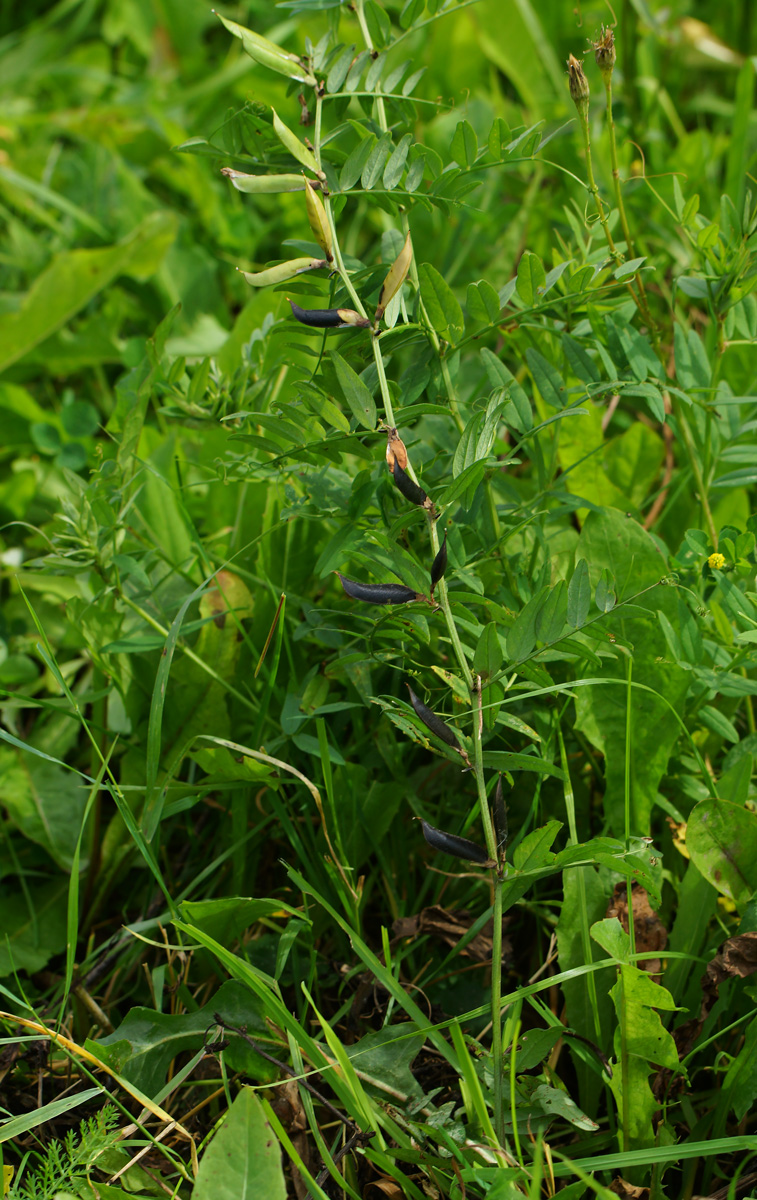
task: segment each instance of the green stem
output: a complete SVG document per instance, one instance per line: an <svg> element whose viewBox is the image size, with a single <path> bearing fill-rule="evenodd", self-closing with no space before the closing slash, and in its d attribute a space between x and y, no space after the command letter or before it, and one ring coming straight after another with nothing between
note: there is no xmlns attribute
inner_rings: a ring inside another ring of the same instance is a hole
<svg viewBox="0 0 757 1200"><path fill-rule="evenodd" d="M565 746L561 726L558 720L557 731L561 765L565 778L564 791L570 838L570 844L578 845L578 839L574 796ZM583 870L578 870L577 877L581 923L582 950L585 963L590 964L594 958L589 930L589 919L585 877ZM603 1044L595 975L591 973L586 976L589 1007L593 1017L595 1039L598 1045Z"/></svg>
<svg viewBox="0 0 757 1200"><path fill-rule="evenodd" d="M605 80L608 129L609 133L612 173L616 202L629 258L634 258L634 246L623 199L617 155L616 133L612 103L612 89L611 74L607 73ZM656 326L651 317L645 288L641 273L637 271L634 278L639 294L639 301L657 349L659 350L659 336Z"/></svg>
<svg viewBox="0 0 757 1200"><path fill-rule="evenodd" d="M607 220L604 208L599 194L599 190L594 177L590 138L588 110L588 101L584 104L576 106L579 117L579 124L581 129L584 145L588 185L593 197L596 210L611 254L618 265L622 265L622 256L615 245Z"/></svg>
<svg viewBox="0 0 757 1200"><path fill-rule="evenodd" d="M366 21L364 11L364 0L354 0L354 7L367 49L371 52L372 56L376 57L376 53ZM387 129L386 113L382 95L376 95L376 108L378 123L384 133ZM380 86L380 81L377 81L376 88L378 91Z"/></svg>
<svg viewBox="0 0 757 1200"><path fill-rule="evenodd" d="M591 150L587 101L585 105L576 104L584 145L588 185L593 197L595 206L605 237L610 253L618 266L622 265L623 259L614 242L594 176ZM646 305L640 299L629 280L626 286L644 320L651 328L652 324Z"/></svg>
<svg viewBox="0 0 757 1200"><path fill-rule="evenodd" d="M624 968L621 964L618 970L620 989L620 1019L622 1102L621 1120L622 1124L622 1144L621 1149L625 1152L630 1149L630 1090L627 1018L627 1007L624 994L625 990Z"/></svg>
<svg viewBox="0 0 757 1200"><path fill-rule="evenodd" d="M492 1029L492 1068L494 1084L494 1129L500 1144L504 1146L504 1066L502 1036L501 999L502 952L503 877L498 865L492 868L492 884L494 892L492 949L491 1007ZM483 762L483 714L481 677L476 675L473 741L474 751L474 770L486 847L490 858L498 864L498 852L495 833L486 791Z"/></svg>
<svg viewBox="0 0 757 1200"><path fill-rule="evenodd" d="M632 807L631 781L632 741L632 681L633 659L629 656L626 661L627 694L626 713L625 747L624 794L624 827L626 850L630 848ZM632 883L627 882L627 898L629 931L631 954L635 953L635 925L634 921Z"/></svg>
<svg viewBox="0 0 757 1200"><path fill-rule="evenodd" d="M690 428L677 398L671 397L671 401L688 457L703 513L713 547L716 551L718 544L718 536L703 476L699 463L696 449Z"/></svg>

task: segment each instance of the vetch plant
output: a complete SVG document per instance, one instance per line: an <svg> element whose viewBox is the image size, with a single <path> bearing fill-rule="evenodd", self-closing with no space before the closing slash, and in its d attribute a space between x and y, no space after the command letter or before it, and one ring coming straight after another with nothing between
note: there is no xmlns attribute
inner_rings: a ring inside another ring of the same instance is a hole
<svg viewBox="0 0 757 1200"><path fill-rule="evenodd" d="M143 1126L127 1186L201 1200L269 1194L496 1198L636 1194L680 1200L748 1185L754 1112L757 607L755 543L755 214L750 188L754 78L745 13L730 5L702 20L689 0L668 11L624 3L611 29L604 11L522 0L502 13L490 0L289 0L247 7L247 24L135 3L141 19L119 21L116 4L17 18L0 42L4 295L0 321L0 562L0 800L7 1163L54 1137L74 1098L92 1114L106 1086ZM104 1154L75 1190L119 1192L128 1152ZM46 1064L18 1030L45 1041Z"/></svg>
<svg viewBox="0 0 757 1200"><path fill-rule="evenodd" d="M456 611L447 581L449 527L440 542L438 524L461 497L469 508L480 488L486 493L495 556L502 537L501 502L491 478L484 479L497 426L509 420L520 446L550 425L549 417L534 430L517 380L488 350L486 370L497 386L488 404L483 427L478 417L463 425L450 365L463 332L463 313L445 278L431 263L416 269L406 203L400 206L402 224L394 243L400 247L380 287L373 317L361 294L362 274L347 268L339 217L358 177L368 190L381 175L388 195L406 176L404 198L411 202L424 172L407 166L411 139L404 137L395 145L389 126L379 72L370 66L368 90L375 89L374 115L381 136L367 135L345 159L340 175L326 152L323 117L330 98L350 77L358 87L358 64L371 61L329 49L327 37L307 61L315 111L312 142L303 145L274 111L273 128L285 149L314 176L305 186L308 222L352 308L302 309L290 299L293 316L304 325L325 330L366 328L387 433L387 459L395 486L406 501L424 511L431 552L430 580L468 708L468 751L453 728L408 687L412 711L426 729L472 773L484 845L422 819L423 836L431 849L488 870L492 907L491 1035L492 1145L507 1152L506 1122L508 1106L505 1052L513 1033L509 1017L502 1029L503 916L535 880L572 864L605 862L628 879L643 880L651 895L656 893L654 860L635 837L634 820L627 806L623 840L604 839L581 847L573 820L570 847L554 856L550 848L557 829L533 830L533 848L506 862L507 814L501 770L512 786L518 766L554 775L568 787L568 764L554 770L544 757L499 751L495 720L517 679L533 679L528 664L541 662L547 652L576 647L575 632L586 626L591 595L585 561L579 561L568 587L562 579L554 589L533 577L538 541L524 583L533 590L517 617L485 622L471 641L472 625ZM390 386L384 347L406 330L425 340L435 360L447 406L460 436L453 469L460 482L429 497L421 484L401 433L405 419L401 391ZM628 265L613 239L593 171L589 132L589 86L579 61L569 57L569 91L578 111L589 187L619 281L623 280L642 316L653 330L638 261ZM621 1040L616 1048L624 1069L613 1085L619 1106L622 1148L628 1150L648 1137L650 1112L637 1109L631 1122L631 1089L643 1089L653 1060L641 1066L637 1085L627 1076L629 1023L640 1037L641 1019L629 1018L627 997L617 1005ZM371 433L380 415L364 377L324 340L321 354L330 358L338 383L357 423ZM405 583L365 583L336 572L348 597L370 605L402 606L422 600L426 594ZM562 408L563 382L535 347L527 357L545 406ZM522 256L516 286L527 305L541 306L548 279L532 254ZM600 615L631 610L643 591L616 600L616 582L606 569L595 592ZM605 391L592 360L566 331L566 353L590 394ZM611 81L614 58L612 33L604 31L596 49L612 120ZM482 283L477 293L484 323L501 326L503 295ZM475 169L478 152L469 126L458 126L468 170ZM644 338L623 317L623 338L643 357ZM376 57L364 4L356 8L368 55ZM522 1164L513 1090L509 1099L512 1136ZM613 128L611 145L617 199L622 206ZM272 267L250 277L256 287L280 268ZM630 947L634 950L634 925L629 891ZM296 260L280 269L300 272L304 264ZM244 29L224 22L244 42ZM650 345L644 379L655 357ZM570 406L550 419L570 414ZM628 697L632 695L629 657ZM663 1008L663 991L655 992Z"/></svg>

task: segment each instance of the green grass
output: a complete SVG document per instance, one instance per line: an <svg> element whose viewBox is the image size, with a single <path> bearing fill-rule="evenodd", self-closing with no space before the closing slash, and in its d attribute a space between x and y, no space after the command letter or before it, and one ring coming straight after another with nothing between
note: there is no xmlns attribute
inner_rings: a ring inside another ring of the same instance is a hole
<svg viewBox="0 0 757 1200"><path fill-rule="evenodd" d="M753 70L752 7L620 3L615 71L603 77L588 46L611 16L605 6L427 0L246 2L218 17L197 3L69 0L41 11L0 6L0 589L0 912L5 1054L2 1148L14 1196L274 1196L549 1197L607 1196L616 1177L662 1200L749 1189L755 1147L753 938L757 937L755 427L757 423ZM342 327L294 318L299 310L342 310Z"/></svg>

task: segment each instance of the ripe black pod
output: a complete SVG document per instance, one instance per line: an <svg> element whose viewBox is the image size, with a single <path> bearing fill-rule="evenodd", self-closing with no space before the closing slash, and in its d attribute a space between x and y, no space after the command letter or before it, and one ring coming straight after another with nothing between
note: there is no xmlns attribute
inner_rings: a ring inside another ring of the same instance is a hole
<svg viewBox="0 0 757 1200"><path fill-rule="evenodd" d="M354 599L377 605L406 603L424 598L410 588L399 584L383 584L371 585L351 580L336 572L347 595Z"/></svg>
<svg viewBox="0 0 757 1200"><path fill-rule="evenodd" d="M448 745L462 754L462 749L455 733L451 727L422 702L407 683L411 704L416 714L428 729Z"/></svg>
<svg viewBox="0 0 757 1200"><path fill-rule="evenodd" d="M410 477L402 467L395 455L393 469L393 478L398 489L405 498L413 504L418 506L429 507L430 502L426 492L416 483Z"/></svg>
<svg viewBox="0 0 757 1200"><path fill-rule="evenodd" d="M492 866L491 861L485 849L473 841L441 830L422 820L424 838L433 849L467 861L471 861L483 866Z"/></svg>
<svg viewBox="0 0 757 1200"><path fill-rule="evenodd" d="M289 299L289 301L293 315L298 321L307 326L319 328L341 328L349 326L360 327L370 327L370 322L352 309L317 309L307 310L302 308Z"/></svg>
<svg viewBox="0 0 757 1200"><path fill-rule="evenodd" d="M431 583L431 595L440 580L445 574L447 566L447 536L445 531L443 542L432 564L430 573Z"/></svg>

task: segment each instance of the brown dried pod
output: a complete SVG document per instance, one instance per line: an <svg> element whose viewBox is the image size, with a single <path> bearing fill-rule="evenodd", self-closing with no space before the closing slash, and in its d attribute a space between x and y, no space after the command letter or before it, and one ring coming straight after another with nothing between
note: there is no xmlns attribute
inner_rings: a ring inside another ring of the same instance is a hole
<svg viewBox="0 0 757 1200"><path fill-rule="evenodd" d="M428 508L431 503L427 494L418 484L414 482L401 466L395 456L393 468L393 478L398 489L406 499L415 505Z"/></svg>
<svg viewBox="0 0 757 1200"><path fill-rule="evenodd" d="M388 604L401 604L425 598L411 589L401 584L383 584L371 585L348 579L339 572L336 572L342 584L345 593L352 598L368 603L381 605Z"/></svg>
<svg viewBox="0 0 757 1200"><path fill-rule="evenodd" d="M387 442L386 457L389 469L393 471L394 464L395 460L399 461L400 467L406 471L408 459L406 447L399 435L396 427L389 427L387 430Z"/></svg>
<svg viewBox="0 0 757 1200"><path fill-rule="evenodd" d="M430 573L431 583L431 595L433 596L434 589L446 572L448 558L447 557L447 536L445 531L442 544L432 564Z"/></svg>
<svg viewBox="0 0 757 1200"><path fill-rule="evenodd" d="M487 867L494 865L483 847L468 839L439 829L422 819L421 823L425 840L434 849L440 852Z"/></svg>
<svg viewBox="0 0 757 1200"><path fill-rule="evenodd" d="M500 773L495 790L493 810L495 831L497 840L497 848L500 858L504 859L508 836L508 824L507 809L503 794L502 777Z"/></svg>

